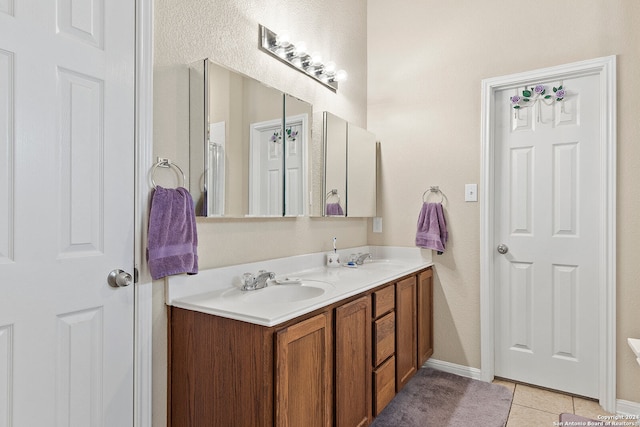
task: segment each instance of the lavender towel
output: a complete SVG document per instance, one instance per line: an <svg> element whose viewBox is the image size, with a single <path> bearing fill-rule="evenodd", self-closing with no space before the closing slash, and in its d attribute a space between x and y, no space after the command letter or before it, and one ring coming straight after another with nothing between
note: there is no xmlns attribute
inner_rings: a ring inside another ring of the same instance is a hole
<svg viewBox="0 0 640 427"><path fill-rule="evenodd" d="M343 210L339 203L327 203L326 206L326 215L330 215L343 216L344 214Z"/></svg>
<svg viewBox="0 0 640 427"><path fill-rule="evenodd" d="M441 203L423 203L417 223L416 246L428 249L436 250L440 255L445 249L446 243L448 239L448 233L442 205Z"/></svg>
<svg viewBox="0 0 640 427"><path fill-rule="evenodd" d="M193 201L189 192L184 188L168 189L158 186L152 195L148 232L148 242L147 257L152 278L155 280L166 276L183 273L194 274L198 273L197 236Z"/></svg>

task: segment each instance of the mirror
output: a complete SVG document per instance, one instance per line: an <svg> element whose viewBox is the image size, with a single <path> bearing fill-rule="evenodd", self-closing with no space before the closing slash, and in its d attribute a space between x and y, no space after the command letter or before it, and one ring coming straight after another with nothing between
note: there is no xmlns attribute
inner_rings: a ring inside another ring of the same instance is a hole
<svg viewBox="0 0 640 427"><path fill-rule="evenodd" d="M354 217L372 217L376 216L376 167L377 163L376 154L376 139L374 134L364 129L349 123L347 123L347 216Z"/></svg>
<svg viewBox="0 0 640 427"><path fill-rule="evenodd" d="M325 166L323 195L325 193L325 200L323 214L325 216L345 216L346 210L346 199L347 165L346 159L347 147L347 121L327 112L323 113L323 137Z"/></svg>
<svg viewBox="0 0 640 427"><path fill-rule="evenodd" d="M376 216L376 196L377 144L374 134L328 112L323 112L323 156L324 160L323 193L325 197L321 207L314 206L313 214L325 216L372 217Z"/></svg>
<svg viewBox="0 0 640 427"><path fill-rule="evenodd" d="M190 191L196 203L196 212L200 215L210 217L276 217L305 215L307 184L307 148L311 135L312 105L285 94L256 80L205 59L190 66Z"/></svg>
<svg viewBox="0 0 640 427"><path fill-rule="evenodd" d="M309 169L308 162L312 133L311 127L312 113L312 105L289 95L285 94L284 98L285 114L285 130L284 135L286 139L284 146L286 150L284 158L285 166L285 216L302 216L307 215L308 197L308 173Z"/></svg>

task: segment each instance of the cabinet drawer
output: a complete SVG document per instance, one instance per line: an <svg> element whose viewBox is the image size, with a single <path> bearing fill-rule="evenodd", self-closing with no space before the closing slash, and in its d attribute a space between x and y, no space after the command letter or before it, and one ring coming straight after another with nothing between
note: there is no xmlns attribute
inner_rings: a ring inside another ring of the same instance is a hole
<svg viewBox="0 0 640 427"><path fill-rule="evenodd" d="M373 392L374 414L376 417L395 396L395 357L392 357L374 371L373 378L374 389Z"/></svg>
<svg viewBox="0 0 640 427"><path fill-rule="evenodd" d="M374 335L373 342L374 340L373 367L377 366L395 352L395 313L391 312L374 322Z"/></svg>
<svg viewBox="0 0 640 427"><path fill-rule="evenodd" d="M395 306L395 295L394 286L387 286L387 287L373 293L373 317L377 318L386 313L393 310Z"/></svg>

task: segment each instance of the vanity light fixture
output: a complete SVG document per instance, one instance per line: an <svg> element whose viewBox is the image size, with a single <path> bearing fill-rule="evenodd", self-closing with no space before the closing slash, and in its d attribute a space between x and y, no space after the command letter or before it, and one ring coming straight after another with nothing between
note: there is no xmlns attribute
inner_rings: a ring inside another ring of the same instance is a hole
<svg viewBox="0 0 640 427"><path fill-rule="evenodd" d="M262 25L259 25L260 43L260 49L301 72L306 74L335 92L338 90L338 82L346 80L348 76L346 72L342 69L338 70L335 63L331 61L323 62L321 54L317 52L308 52L306 44L303 42L292 43L288 34L277 34Z"/></svg>

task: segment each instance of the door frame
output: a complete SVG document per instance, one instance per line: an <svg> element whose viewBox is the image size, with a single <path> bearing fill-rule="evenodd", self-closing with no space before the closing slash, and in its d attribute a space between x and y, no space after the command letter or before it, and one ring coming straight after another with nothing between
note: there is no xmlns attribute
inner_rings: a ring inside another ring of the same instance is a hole
<svg viewBox="0 0 640 427"><path fill-rule="evenodd" d="M135 82L135 129L134 142L135 148L134 185L135 189L134 204L134 260L138 275L138 279L134 286L134 352L133 357L134 379L133 390L134 408L133 427L151 427L153 418L152 401L153 391L152 387L153 369L152 362L153 306L152 281L148 268L145 255L147 235L147 221L151 190L149 175L153 165L153 0L135 0Z"/></svg>
<svg viewBox="0 0 640 427"><path fill-rule="evenodd" d="M480 290L481 344L481 380L493 381L495 369L495 289L494 282L496 275L494 259L496 253L495 248L498 242L494 241L495 165L495 141L494 128L495 122L494 93L500 90L534 84L540 80L558 80L590 74L600 75L600 97L603 107L601 112L600 155L601 160L600 187L595 193L601 196L599 232L602 244L599 250L599 257L602 261L603 267L598 278L599 314L599 402L606 411L616 413L616 167L616 55L482 80L481 133L481 186L484 190L481 198L480 235Z"/></svg>

